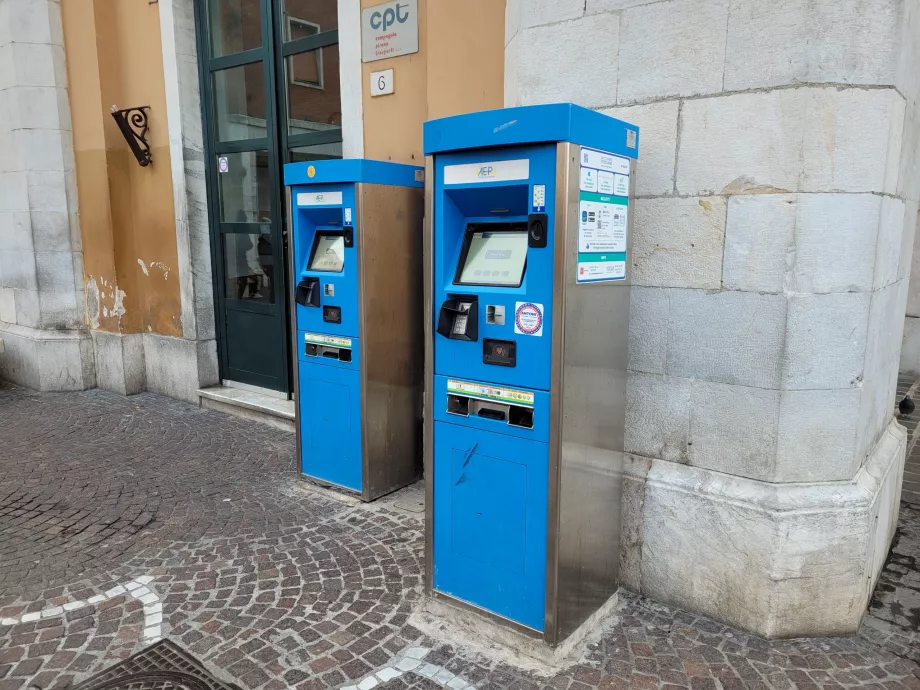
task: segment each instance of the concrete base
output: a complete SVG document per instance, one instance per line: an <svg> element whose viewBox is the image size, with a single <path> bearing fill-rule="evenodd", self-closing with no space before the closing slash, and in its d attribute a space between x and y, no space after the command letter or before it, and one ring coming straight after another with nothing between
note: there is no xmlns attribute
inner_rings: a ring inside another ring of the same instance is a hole
<svg viewBox="0 0 920 690"><path fill-rule="evenodd" d="M548 646L536 632L531 635L477 612L455 604L448 598L427 596L409 618L409 623L427 636L445 642L456 648L463 648L497 662L504 663L526 671L547 677L556 675L563 669L580 661L585 655L587 645L600 640L619 620L615 614L619 598L614 594L602 607L591 616L572 634L555 647Z"/></svg>
<svg viewBox="0 0 920 690"><path fill-rule="evenodd" d="M46 331L0 322L0 335L3 339L5 352L0 360L0 378L38 391L68 391L83 390L95 387L96 381L92 339L85 330Z"/></svg>
<svg viewBox="0 0 920 690"><path fill-rule="evenodd" d="M198 389L219 383L219 374L216 341L212 340L197 341L144 333L144 350L147 390L195 404L199 402Z"/></svg>
<svg viewBox="0 0 920 690"><path fill-rule="evenodd" d="M99 388L124 395L132 395L146 390L146 375L144 351L144 334L135 334L125 335L100 331L92 331L92 338L95 351L96 379Z"/></svg>
<svg viewBox="0 0 920 690"><path fill-rule="evenodd" d="M868 459L852 481L817 483L771 484L655 459L631 456L624 481L624 522L621 585L654 599L707 616L767 638L855 635L860 625L893 536L897 518L907 439L906 431L892 419Z"/></svg>

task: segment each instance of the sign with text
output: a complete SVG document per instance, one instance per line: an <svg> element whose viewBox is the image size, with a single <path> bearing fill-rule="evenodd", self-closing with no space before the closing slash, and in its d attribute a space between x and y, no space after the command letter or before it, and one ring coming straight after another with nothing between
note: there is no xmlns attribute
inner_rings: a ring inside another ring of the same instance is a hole
<svg viewBox="0 0 920 690"><path fill-rule="evenodd" d="M397 0L362 9L362 62L368 62L415 53L419 51L418 30L418 0Z"/></svg>

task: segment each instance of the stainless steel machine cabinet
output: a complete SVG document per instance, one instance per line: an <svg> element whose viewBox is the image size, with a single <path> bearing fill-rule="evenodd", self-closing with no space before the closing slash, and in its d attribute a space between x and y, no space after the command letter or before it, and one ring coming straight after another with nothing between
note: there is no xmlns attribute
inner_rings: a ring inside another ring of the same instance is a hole
<svg viewBox="0 0 920 690"><path fill-rule="evenodd" d="M426 565L428 593L498 618L553 645L567 637L610 599L617 589L629 315L631 199L639 140L638 127L571 104L553 104L480 112L430 121L423 126L426 161L425 297L425 421L424 448L427 500Z"/></svg>
<svg viewBox="0 0 920 690"><path fill-rule="evenodd" d="M294 333L297 449L304 475L317 482L359 493L368 502L417 480L421 467L421 414L424 358L422 241L424 169L418 167L370 160L351 159L289 164L284 169L292 231L290 276L295 290L291 317Z"/></svg>

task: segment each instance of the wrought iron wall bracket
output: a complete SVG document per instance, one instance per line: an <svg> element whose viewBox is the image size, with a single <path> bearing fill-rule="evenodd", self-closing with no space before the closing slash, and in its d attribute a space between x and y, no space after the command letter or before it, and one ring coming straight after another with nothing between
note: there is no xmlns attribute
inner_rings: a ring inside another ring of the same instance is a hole
<svg viewBox="0 0 920 690"><path fill-rule="evenodd" d="M149 128L147 113L149 106L134 107L120 110L116 106L112 106L112 115L138 162L141 166L146 167L152 163L149 145L146 139L146 135Z"/></svg>

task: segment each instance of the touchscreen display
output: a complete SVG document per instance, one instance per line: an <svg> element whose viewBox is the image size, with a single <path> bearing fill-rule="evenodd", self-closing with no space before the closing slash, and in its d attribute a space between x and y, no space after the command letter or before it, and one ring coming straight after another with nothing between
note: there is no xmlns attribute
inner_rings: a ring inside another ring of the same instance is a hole
<svg viewBox="0 0 920 690"><path fill-rule="evenodd" d="M314 246L314 251L309 264L309 269L314 271L335 272L342 272L344 265L344 237L340 235L334 235L320 234Z"/></svg>
<svg viewBox="0 0 920 690"><path fill-rule="evenodd" d="M471 235L463 266L457 283L516 287L521 285L526 261L528 245L527 230L518 232L475 232Z"/></svg>

